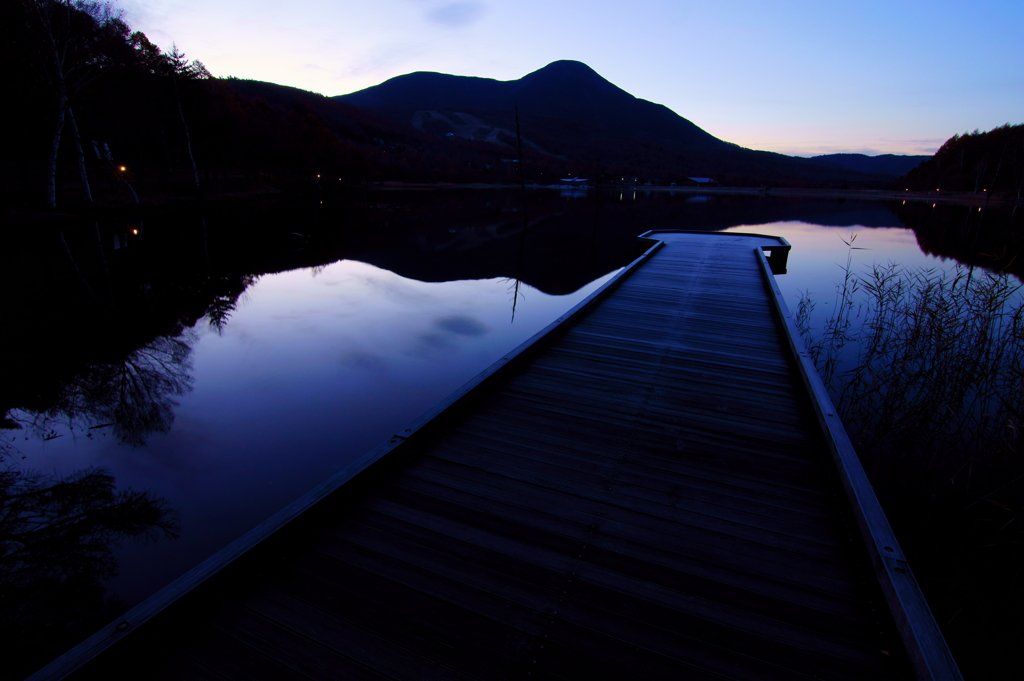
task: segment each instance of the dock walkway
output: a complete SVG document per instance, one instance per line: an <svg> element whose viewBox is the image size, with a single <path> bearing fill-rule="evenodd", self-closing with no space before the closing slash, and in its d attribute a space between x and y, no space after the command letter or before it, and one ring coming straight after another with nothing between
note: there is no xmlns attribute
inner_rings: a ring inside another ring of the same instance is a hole
<svg viewBox="0 0 1024 681"><path fill-rule="evenodd" d="M768 238L681 233L651 235L662 241L562 324L509 356L470 386L272 523L53 663L38 678L269 679L841 679L958 678L948 652L922 653L903 612L889 613L893 597L864 538L865 521L834 458L834 448L793 352L760 247L782 250L784 242Z"/></svg>

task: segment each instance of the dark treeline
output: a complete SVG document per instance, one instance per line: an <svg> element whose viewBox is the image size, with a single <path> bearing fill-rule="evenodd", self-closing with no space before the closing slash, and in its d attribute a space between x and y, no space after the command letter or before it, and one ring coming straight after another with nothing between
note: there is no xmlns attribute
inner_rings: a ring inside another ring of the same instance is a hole
<svg viewBox="0 0 1024 681"><path fill-rule="evenodd" d="M469 141L448 142L410 130L403 130L365 110L300 90L258 82L213 78L200 61L191 61L175 48L165 52L129 26L113 5L85 0L11 0L0 8L4 75L9 92L18 93L8 110L15 118L0 163L0 185L8 205L61 205L97 202L120 203L213 193L262 192L296 186L305 191L325 191L371 180L474 181L489 167L488 181L512 180L515 172L501 164L502 147Z"/></svg>
<svg viewBox="0 0 1024 681"><path fill-rule="evenodd" d="M349 176L360 171L361 159L343 144L339 135L324 135L325 121L302 110L301 101L286 112L235 91L228 82L213 79L200 62L188 60L175 49L165 53L140 32L133 31L110 5L82 0L17 0L3 5L4 46L9 88L20 95L15 109L17 134L4 167L10 198L26 197L29 203L85 202L114 197L128 202L143 194L196 194L207 181L252 180L265 174L314 166Z"/></svg>
<svg viewBox="0 0 1024 681"><path fill-rule="evenodd" d="M923 163L900 180L903 188L920 191L942 191L980 193L999 193L1018 201L1024 196L1024 124L1014 125L1007 124L987 132L976 131L954 136L945 142L933 158Z"/></svg>

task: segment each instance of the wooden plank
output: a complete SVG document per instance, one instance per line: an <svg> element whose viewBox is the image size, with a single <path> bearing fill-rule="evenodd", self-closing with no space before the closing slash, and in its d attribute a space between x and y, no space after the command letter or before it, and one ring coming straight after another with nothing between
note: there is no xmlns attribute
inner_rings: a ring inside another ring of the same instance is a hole
<svg viewBox="0 0 1024 681"><path fill-rule="evenodd" d="M825 540L820 537L832 523L785 513L778 506L769 507L740 503L729 503L732 499L690 492L684 481L677 481L663 473L657 476L630 472L611 462L606 465L590 462L574 457L555 456L549 449L523 458L542 463L548 463L562 467L578 481L587 480L590 486L601 488L613 483L621 493L625 487L636 488L636 496L641 499L662 500L669 505L675 522L680 522L683 514L690 513L717 519L726 520L769 531L782 533L795 537L805 537L820 542L836 545L836 541ZM472 452L477 448L487 447L489 443L486 439L476 440L461 433L459 439L446 438L442 446ZM529 448L520 448L516 454L531 452ZM510 462L506 456L502 459Z"/></svg>
<svg viewBox="0 0 1024 681"><path fill-rule="evenodd" d="M560 653L542 660L537 650L538 667L553 665L557 673L576 678L609 676L628 679L675 678L681 673L677 664L576 622L568 621L563 617L558 592L537 587L527 580L500 579L485 570L466 571L464 563L448 554L394 539L375 532L355 533L355 524L345 526L345 538L322 542L317 547L321 552L370 572L380 572L408 587L447 601L482 617L493 618L530 636L544 639L544 654L550 654L549 645Z"/></svg>
<svg viewBox="0 0 1024 681"><path fill-rule="evenodd" d="M245 607L238 606L224 614L231 616L221 628L235 636L245 636L266 651L274 651L279 661L313 679L329 680L337 677L339 673L360 673L366 678L385 679L396 678L413 678L428 681L435 680L468 681L473 678L409 649L409 644L400 645L391 640L390 631L381 636L337 617L331 617L307 603L273 589L268 589L246 600Z"/></svg>
<svg viewBox="0 0 1024 681"><path fill-rule="evenodd" d="M402 641L402 645L425 657L480 678L519 678L532 670L533 657L544 642L542 638L530 637L500 622L478 616L443 600L404 586L379 574L366 571L320 553L309 553L291 562L294 574L274 585L275 590L320 611L322 615L310 615L312 619L328 618L328 624L338 619L356 624L379 637Z"/></svg>
<svg viewBox="0 0 1024 681"><path fill-rule="evenodd" d="M788 458L771 456L775 443L763 443L765 459L757 460L745 442L736 437L726 437L706 432L686 431L677 427L673 432L656 436L648 432L637 432L631 440L609 442L611 436L599 442L574 438L575 431L567 425L555 435L531 424L511 425L496 415L477 414L463 422L465 431L485 435L505 446L491 445L497 451L509 451L516 446L523 447L526 454L533 448L547 450L549 445L556 445L555 453L563 448L581 452L592 451L601 456L620 458L627 452L638 457L642 455L652 460L652 464L669 466L679 462L712 477L728 477L737 484L748 484L782 496L795 496L814 502L825 501L826 491L817 486L818 478L795 469L788 475L780 475L779 467L793 462Z"/></svg>
<svg viewBox="0 0 1024 681"><path fill-rule="evenodd" d="M309 681L308 677L282 664L263 654L259 649L246 644L212 627L205 627L199 635L191 641L188 650L190 659L228 679L244 681L260 681L270 678L286 681ZM359 679L343 672L341 679ZM161 660L152 660L153 666L159 666ZM93 678L110 678L105 676Z"/></svg>
<svg viewBox="0 0 1024 681"><path fill-rule="evenodd" d="M775 665L801 658L800 649L812 655L819 665L830 666L818 657L832 651L850 664L856 659L869 666L878 662L877 650L856 653L838 640L822 636L820 631L812 634L774 618L762 620L763 626L757 626L758 618L748 611L736 611L721 603L707 603L690 593L683 596L670 587L655 587L654 583L601 568L591 558L580 561L554 548L545 550L504 540L485 533L466 533L456 520L429 519L417 514L407 514L405 520L428 525L462 547L443 543L431 533L430 540L422 543L418 555L408 553L413 547L391 539L382 542L379 533L346 534L347 539L371 545L408 565L427 566L454 580L462 575L478 588L500 591L513 600L527 597L521 590L540 581L535 576L519 583L514 579L530 573L524 562L550 574L548 590L559 585L558 575L569 575L571 588L554 589L558 614L582 626L604 630L610 626L606 620L620 621L647 607L671 608L673 614L666 613L653 618L654 623L671 621L674 634L700 643L694 651L704 646L731 648L733 656L745 656L751 648L759 650L761 658L775 659ZM654 630L643 631L642 622L630 622L629 633L624 630L617 635L638 645L641 637L648 646ZM482 550L493 555L469 570L453 557L465 560L470 552ZM604 574L603 583L588 591L592 599L579 597L579 590L592 575ZM527 598L523 603L537 608L552 600L552 595ZM620 592L610 601L599 595L608 589ZM424 534L419 532L409 536L412 541L422 541ZM422 551L436 552L431 561ZM650 605L642 606L636 598L644 599ZM593 597L603 602L603 606L592 602Z"/></svg>
<svg viewBox="0 0 1024 681"><path fill-rule="evenodd" d="M823 612L839 613L845 619L864 621L862 610L849 608L849 598L838 599L834 597L838 590L836 582L827 582L827 590L813 591L806 580L797 578L784 582L771 578L762 565L752 564L750 570L742 572L734 561L727 564L704 562L691 553L689 543L675 538L675 525L666 519L661 519L605 504L592 503L586 512L576 510L574 500L554 493L541 494L529 485L509 483L496 475L485 481L442 475L416 467L417 476L403 476L400 486L426 492L430 490L429 482L441 489L435 490L448 499L458 496L466 508L489 509L496 503L507 504L521 510L532 510L540 503L544 508L561 509L558 520L572 519L587 529L585 536L588 542L596 546L605 543L607 548L617 550L624 555L639 557L643 554L657 555L669 567L696 577L727 585L755 594L768 587L762 582L771 581L773 591L785 591L787 602L798 603ZM555 530L559 528L559 523L543 518L533 524ZM644 528L655 540L644 543L636 528ZM793 571L786 571L783 576L790 578ZM697 592L708 593L706 585ZM463 495L471 495L479 499L467 499Z"/></svg>
<svg viewBox="0 0 1024 681"><path fill-rule="evenodd" d="M667 473L673 476L672 489L693 498L700 499L706 495L724 505L734 504L755 509L766 509L794 522L813 522L831 524L835 521L834 515L826 512L826 506L794 497L775 494L775 490L770 488L764 490L738 483L733 479L722 476L709 475L703 470L679 464L662 468L647 456L637 461L630 457L619 461L623 471L655 476ZM421 469L438 470L459 477L473 476L476 480L492 480L495 484L504 479L492 473L430 457L425 457L417 461L416 466L408 469L410 475L419 475ZM533 488L538 495L544 492L538 488Z"/></svg>
<svg viewBox="0 0 1024 681"><path fill-rule="evenodd" d="M653 450L683 454L685 448L690 464L708 466L714 469L741 464L750 471L784 479L786 485L796 488L817 488L818 479L816 472L806 459L793 453L793 448L806 444L764 435L754 437L735 429L723 433L708 427L704 421L694 420L669 424L653 423L641 414L629 439L617 435L618 431L599 420L578 421L570 419L560 419L544 410L523 407L479 412L466 421L466 428L487 428L500 433L507 433L509 438L529 438L528 432L534 434L540 442L559 436L568 444L574 443L579 447L614 448L624 451L647 447ZM779 466L789 466L786 477L770 475ZM510 446L515 446L517 439L508 439ZM495 440L507 439L495 436Z"/></svg>
<svg viewBox="0 0 1024 681"><path fill-rule="evenodd" d="M565 401L531 400L520 396L517 400L506 394L492 396L491 413L507 419L521 419L523 423L536 426L543 424L557 431L559 427L555 423L563 424L564 431L573 430L578 438L596 440L617 431L623 432L621 426L629 426L636 430L642 430L654 437L687 429L694 433L707 432L717 439L751 443L756 440L758 446L765 446L765 455L794 462L802 458L791 454L791 447L800 447L809 443L807 433L770 422L761 422L750 425L749 432L743 427L743 422L727 414L708 412L697 414L667 411L667 419L648 417L644 414L602 413L576 409L573 405L572 395L567 395Z"/></svg>
<svg viewBox="0 0 1024 681"><path fill-rule="evenodd" d="M327 638L327 643L345 635L351 643L347 648L348 655L342 655L313 637L323 630L316 628L316 623L306 620L297 628L295 619L289 617L285 608L264 608L264 614L233 603L224 607L207 624L207 628L218 631L260 654L245 652L249 657L258 658L256 676L266 678L273 675L259 668L270 662L312 681L329 681L340 678L355 681L386 681L388 674L396 669L415 672L423 679L440 678L421 665L409 664L393 646L384 648L386 655L378 656L386 662L364 667L352 659L351 655L366 650L372 650L375 640L357 628L344 629L336 624ZM192 647L187 647L185 651L192 652ZM256 602L265 602L265 597Z"/></svg>
<svg viewBox="0 0 1024 681"><path fill-rule="evenodd" d="M840 581L853 578L849 569L834 560L835 556L819 557L764 543L751 542L720 533L716 533L700 526L693 526L678 524L674 532L677 541L686 548L687 555L711 563L727 566L738 566L752 572L760 568L769 574L800 574L796 579L810 580L814 583L827 583L828 579ZM396 508L391 501L375 499L366 508L385 514L397 514L403 518L408 515L407 511ZM640 504L630 504L614 494L602 495L597 492L591 500L625 505L627 509L643 513L644 507ZM512 523L499 523L490 525L511 536L523 529ZM419 509L419 515L414 511L410 523L426 522L424 509ZM473 520L478 524L493 522L493 518L480 517ZM553 547L558 541L551 540ZM536 541L537 536L531 534Z"/></svg>
<svg viewBox="0 0 1024 681"><path fill-rule="evenodd" d="M457 539L451 544L428 542L400 541L396 534L383 535L378 531L349 533L329 550L340 560L356 562L372 571L388 565L388 575L415 589L425 591L471 609L478 608L481 616L496 616L564 651L582 651L592 659L590 676L580 669L571 678L616 678L627 669L646 678L703 678L703 673L729 673L728 678L764 679L786 677L772 671L772 666L750 658L738 651L722 649L629 617L629 609L617 606L611 610L572 597L565 588L576 563L563 556L564 565L554 571L524 562L520 553L485 555L478 546ZM467 556L476 556L477 564L471 569L463 562ZM612 669L593 668L593 662L610 665ZM538 583L547 581L547 588L537 588ZM667 635L675 644L664 645ZM359 551L350 541L366 548Z"/></svg>

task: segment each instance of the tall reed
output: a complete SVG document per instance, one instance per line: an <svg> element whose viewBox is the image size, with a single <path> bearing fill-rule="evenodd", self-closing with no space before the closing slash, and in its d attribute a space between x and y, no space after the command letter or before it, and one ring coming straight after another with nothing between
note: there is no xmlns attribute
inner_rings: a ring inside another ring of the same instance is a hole
<svg viewBox="0 0 1024 681"><path fill-rule="evenodd" d="M933 609L964 669L985 678L1022 664L1024 625L1022 589L1024 522L1024 337L1024 309L1019 282L1005 275L964 268L908 270L892 263L873 265L862 273L854 273L848 260L832 314L816 329L812 328L814 301L803 295L796 317L801 332L900 539L906 545Z"/></svg>

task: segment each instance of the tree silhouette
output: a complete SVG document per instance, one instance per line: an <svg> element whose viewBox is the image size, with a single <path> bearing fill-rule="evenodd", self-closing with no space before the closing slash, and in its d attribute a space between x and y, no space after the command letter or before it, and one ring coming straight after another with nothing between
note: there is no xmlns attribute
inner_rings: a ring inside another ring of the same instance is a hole
<svg viewBox="0 0 1024 681"><path fill-rule="evenodd" d="M187 62L184 53L180 52L175 43L171 52L165 55L174 91L178 114L183 130L186 151L192 174L195 189L199 190L199 176L192 149L190 129L182 107L181 87L178 82L201 79L205 80L211 77L203 64L197 61Z"/></svg>
<svg viewBox="0 0 1024 681"><path fill-rule="evenodd" d="M127 27L112 4L85 0L28 0L32 17L44 45L45 62L43 71L54 98L56 114L46 170L46 204L52 208L56 206L56 164L63 128L68 117L72 122L86 194L90 196L79 135L71 110L73 100L83 88L104 72L112 64L109 55L102 49L105 33L127 33Z"/></svg>

